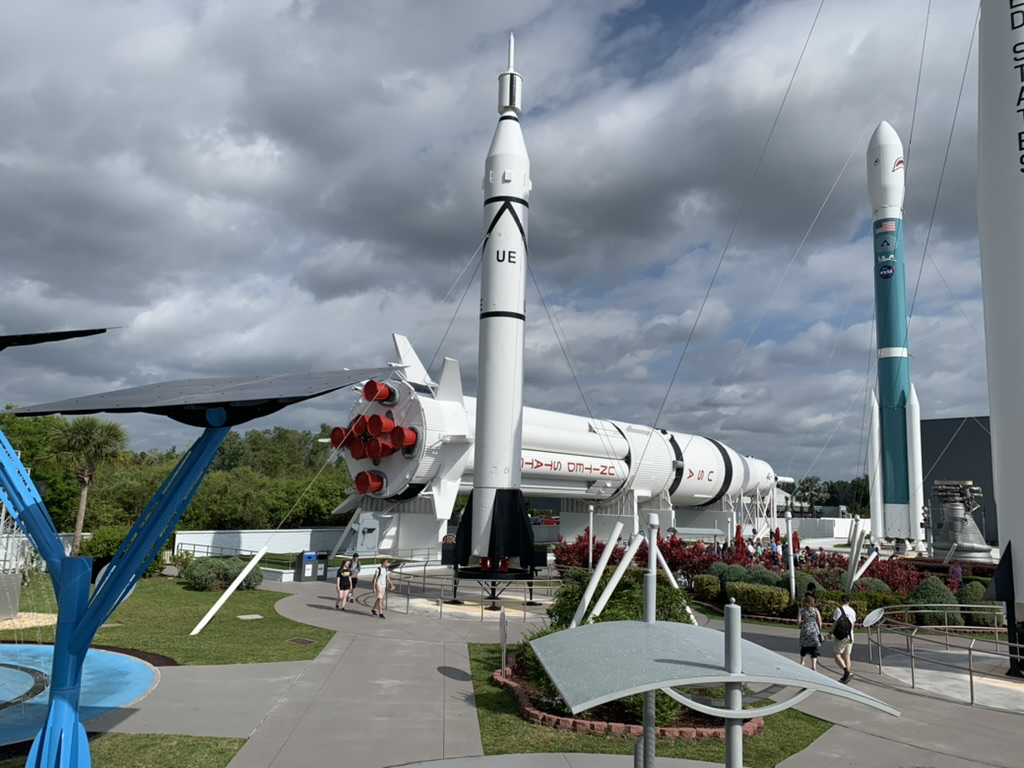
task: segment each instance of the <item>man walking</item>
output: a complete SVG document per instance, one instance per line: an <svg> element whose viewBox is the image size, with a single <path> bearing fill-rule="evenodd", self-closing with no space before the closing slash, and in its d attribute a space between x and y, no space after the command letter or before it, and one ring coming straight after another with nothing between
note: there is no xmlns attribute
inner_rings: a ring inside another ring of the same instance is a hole
<svg viewBox="0 0 1024 768"><path fill-rule="evenodd" d="M394 586L388 569L389 563L388 559L383 559L380 563L374 575L373 588L375 596L375 601L372 610L372 614L383 619L385 618L383 610L385 594L388 588L393 590Z"/></svg>
<svg viewBox="0 0 1024 768"><path fill-rule="evenodd" d="M852 676L852 651L854 643L854 634L853 629L856 622L856 612L849 604L849 595L843 594L841 600L841 605L835 609L833 616L834 623L832 633L834 640L834 658L844 672L839 682L848 683Z"/></svg>

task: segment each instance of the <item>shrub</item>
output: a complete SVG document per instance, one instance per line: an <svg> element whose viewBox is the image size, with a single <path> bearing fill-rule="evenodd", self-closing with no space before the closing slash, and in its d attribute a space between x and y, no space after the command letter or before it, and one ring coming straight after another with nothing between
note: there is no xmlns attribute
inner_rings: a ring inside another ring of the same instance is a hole
<svg viewBox="0 0 1024 768"><path fill-rule="evenodd" d="M891 592L890 587L883 581L877 578L865 576L855 582L855 590L859 592Z"/></svg>
<svg viewBox="0 0 1024 768"><path fill-rule="evenodd" d="M875 559L865 572L865 576L879 579L886 583L892 591L904 596L909 595L921 581L921 574L909 560L901 559L879 560Z"/></svg>
<svg viewBox="0 0 1024 768"><path fill-rule="evenodd" d="M669 726L679 719L685 709L684 705L659 690L655 696L655 725L660 727ZM622 699L622 704L634 724L643 724L643 694L633 694Z"/></svg>
<svg viewBox="0 0 1024 768"><path fill-rule="evenodd" d="M567 542L560 537L553 551L555 564L564 568L570 567L581 568L586 568L588 561L588 553L589 547L588 532L581 534L572 542ZM607 543L595 538L593 548L593 562L597 563ZM608 562L613 565L618 563L624 554L626 547L617 544Z"/></svg>
<svg viewBox="0 0 1024 768"><path fill-rule="evenodd" d="M747 583L766 585L764 586L776 586L779 579L778 574L759 564L748 567L746 577L741 580ZM788 590L788 576L786 589Z"/></svg>
<svg viewBox="0 0 1024 768"><path fill-rule="evenodd" d="M729 566L729 564L720 560L711 564L707 569L706 574L711 576L720 577L726 570Z"/></svg>
<svg viewBox="0 0 1024 768"><path fill-rule="evenodd" d="M962 605L997 605L997 603L984 600L985 586L976 581L968 581L956 593L957 601ZM996 614L992 612L975 611L965 610L963 614L965 621L972 626L994 626Z"/></svg>
<svg viewBox="0 0 1024 768"><path fill-rule="evenodd" d="M525 635L517 647L516 664L516 671L529 678L536 688L545 708L567 715L571 714L565 704L557 690L545 671L531 645L531 641L561 630L553 626L538 629Z"/></svg>
<svg viewBox="0 0 1024 768"><path fill-rule="evenodd" d="M180 577L195 591L207 591L215 589L223 589L229 586L244 569L246 562L237 558L222 559L218 558L194 558L180 573ZM239 586L238 590L248 590L255 589L263 581L263 571L257 566L252 569Z"/></svg>
<svg viewBox="0 0 1024 768"><path fill-rule="evenodd" d="M788 591L777 587L739 582L733 582L726 585L726 593L729 598L734 598L746 614L764 616L779 616L790 602Z"/></svg>
<svg viewBox="0 0 1024 768"><path fill-rule="evenodd" d="M597 621L628 620L643 621L643 570L635 567L627 569ZM561 585L548 609L548 613L552 626L559 629L568 627L576 611L590 577L586 569L570 569L563 577ZM690 623L683 591L672 588L663 574L659 573L657 583L657 603L656 620ZM599 596L610 580L612 573L606 572L599 581L595 596Z"/></svg>
<svg viewBox="0 0 1024 768"><path fill-rule="evenodd" d="M740 582L745 581L748 574L747 568L738 564L734 564L732 565L728 565L721 575L722 580L726 583L735 582Z"/></svg>
<svg viewBox="0 0 1024 768"><path fill-rule="evenodd" d="M720 594L721 586L719 577L707 574L701 574L693 577L691 582L694 595L696 599L705 602L712 602L717 600Z"/></svg>
<svg viewBox="0 0 1024 768"><path fill-rule="evenodd" d="M129 526L105 526L96 529L88 539L83 539L80 549L80 555L92 557L94 562L94 577L101 567L112 561L121 545L131 530ZM159 575L164 567L163 553L161 548L144 574L145 577Z"/></svg>
<svg viewBox="0 0 1024 768"><path fill-rule="evenodd" d="M178 569L180 575L183 570L196 558L193 552L186 550L181 550L172 554L170 559L172 564Z"/></svg>
<svg viewBox="0 0 1024 768"><path fill-rule="evenodd" d="M869 612L878 608L904 604L905 599L896 593L879 591L861 593L856 596L859 600L864 600L865 611Z"/></svg>
<svg viewBox="0 0 1024 768"><path fill-rule="evenodd" d="M956 598L939 577L931 576L921 582L918 586L906 599L909 604L918 606L937 605L958 605ZM931 626L947 624L953 626L962 626L964 622L958 608L947 608L942 610L921 612L914 614L916 624L920 626Z"/></svg>

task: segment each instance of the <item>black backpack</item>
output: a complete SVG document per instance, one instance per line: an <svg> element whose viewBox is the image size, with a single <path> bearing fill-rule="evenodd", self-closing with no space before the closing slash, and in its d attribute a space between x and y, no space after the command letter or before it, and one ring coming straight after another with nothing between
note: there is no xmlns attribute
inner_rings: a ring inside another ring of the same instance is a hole
<svg viewBox="0 0 1024 768"><path fill-rule="evenodd" d="M852 623L847 612L840 606L840 615L837 619L832 630L832 634L836 639L841 640L848 638L851 634L853 629Z"/></svg>

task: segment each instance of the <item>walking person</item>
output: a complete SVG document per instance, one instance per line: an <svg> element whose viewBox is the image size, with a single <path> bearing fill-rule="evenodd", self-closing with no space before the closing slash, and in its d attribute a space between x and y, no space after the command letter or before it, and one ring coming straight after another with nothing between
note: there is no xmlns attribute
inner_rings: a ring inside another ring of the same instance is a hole
<svg viewBox="0 0 1024 768"><path fill-rule="evenodd" d="M857 619L856 612L849 604L849 595L843 594L841 600L841 605L835 609L833 616L834 623L832 633L834 640L834 656L843 672L840 682L847 684L852 677L852 651L854 643L854 634L853 630Z"/></svg>
<svg viewBox="0 0 1024 768"><path fill-rule="evenodd" d="M353 553L350 563L351 565L351 588L352 590L351 595L353 600L355 599L354 594L358 581L359 574L361 569L360 557L358 553Z"/></svg>
<svg viewBox="0 0 1024 768"><path fill-rule="evenodd" d="M351 561L346 559L338 569L336 579L337 594L336 605L336 610L340 610L344 611L347 603L351 595L352 586L351 569Z"/></svg>
<svg viewBox="0 0 1024 768"><path fill-rule="evenodd" d="M393 590L394 586L388 569L389 563L388 559L383 559L380 563L374 575L373 587L375 596L375 601L372 610L372 614L384 620L384 601L386 592L389 588Z"/></svg>
<svg viewBox="0 0 1024 768"><path fill-rule="evenodd" d="M801 666L805 666L805 658L810 655L812 672L817 670L817 660L820 655L820 647L823 639L822 634L822 618L820 612L817 608L814 595L808 591L803 598L799 612L800 629L799 636Z"/></svg>

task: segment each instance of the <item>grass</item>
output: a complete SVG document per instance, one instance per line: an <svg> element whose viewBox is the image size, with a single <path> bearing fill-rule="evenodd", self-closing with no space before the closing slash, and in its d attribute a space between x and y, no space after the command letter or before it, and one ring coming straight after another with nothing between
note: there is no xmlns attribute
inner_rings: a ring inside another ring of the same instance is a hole
<svg viewBox="0 0 1024 768"><path fill-rule="evenodd" d="M573 752L629 755L633 753L633 740L628 738L579 734L528 723L519 716L512 693L492 683L491 674L500 667L500 647L495 644L470 644L469 648L475 697L484 753L488 755L530 752ZM790 756L804 750L831 727L829 723L791 709L766 718L762 733L744 740L744 764L753 768L772 768ZM724 743L717 740L695 742L658 740L657 756L725 763Z"/></svg>
<svg viewBox="0 0 1024 768"><path fill-rule="evenodd" d="M298 623L277 615L273 605L286 594L259 590L237 591L198 637L191 637L190 632L222 593L192 591L180 580L163 577L140 580L134 592L115 612L104 627L99 630L93 643L160 654L187 665L251 663L304 660L315 658L335 632ZM27 612L56 613L56 606L49 578L41 574L22 590L20 609ZM54 627L40 627L26 630L0 631L0 640L53 643ZM243 621L237 616L258 613L263 619ZM289 641L297 636L314 642L309 645L300 645Z"/></svg>
<svg viewBox="0 0 1024 768"><path fill-rule="evenodd" d="M99 766L116 766L120 768L219 768L226 767L244 743L245 739L238 739L169 735L101 734L90 737L90 749L92 764ZM0 768L21 768L26 765L27 754L0 760Z"/></svg>

